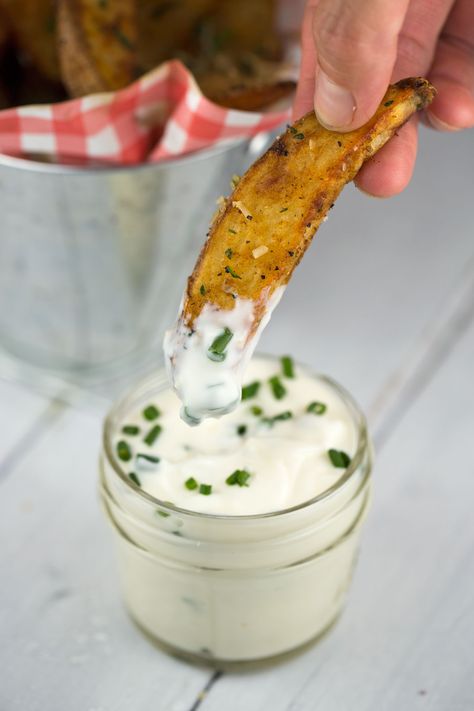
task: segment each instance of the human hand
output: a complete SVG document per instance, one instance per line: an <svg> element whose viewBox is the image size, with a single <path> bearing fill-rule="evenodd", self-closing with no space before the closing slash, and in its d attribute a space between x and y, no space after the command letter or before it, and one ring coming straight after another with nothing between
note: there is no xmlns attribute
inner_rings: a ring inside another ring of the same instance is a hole
<svg viewBox="0 0 474 711"><path fill-rule="evenodd" d="M299 83L294 106L294 118L299 117L314 107L320 121L329 128L344 132L361 126L373 115L382 98L389 83L410 76L426 76L437 88L438 94L422 119L433 128L446 131L454 131L474 126L474 0L308 0L302 27L302 58ZM415 162L417 146L417 120L414 116L379 153L365 164L356 179L357 187L377 197L387 197L402 191L410 181Z"/></svg>

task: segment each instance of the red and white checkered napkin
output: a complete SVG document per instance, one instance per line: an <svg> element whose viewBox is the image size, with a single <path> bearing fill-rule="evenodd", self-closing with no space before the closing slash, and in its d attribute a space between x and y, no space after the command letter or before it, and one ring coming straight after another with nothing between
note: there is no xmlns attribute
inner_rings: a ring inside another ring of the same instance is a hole
<svg viewBox="0 0 474 711"><path fill-rule="evenodd" d="M252 136L260 132L273 129L288 119L289 111L283 110L261 113L238 111L220 107L204 97L191 74L180 61L174 60L165 63L124 89L113 93L98 94L53 105L42 105L19 107L0 112L0 153L18 156L45 155L63 163L81 164L86 163L129 164L158 161L187 154L232 139Z"/></svg>

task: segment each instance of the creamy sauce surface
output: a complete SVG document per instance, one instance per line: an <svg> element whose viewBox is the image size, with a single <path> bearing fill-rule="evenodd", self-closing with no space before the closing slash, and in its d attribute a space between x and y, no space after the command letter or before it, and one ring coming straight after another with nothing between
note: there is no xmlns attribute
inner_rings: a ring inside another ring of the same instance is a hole
<svg viewBox="0 0 474 711"><path fill-rule="evenodd" d="M244 387L259 382L256 394L241 401L235 410L224 418L207 420L192 429L179 418L181 402L171 389L159 393L149 405L155 406L161 413L150 421L142 414L146 404L139 411L130 412L121 425L139 429L138 433L129 435L119 431L116 437L116 450L125 443L131 455L127 462L117 458L126 473L132 473L145 491L159 499L189 510L216 514L239 515L259 514L288 508L310 499L333 486L343 473L347 463L343 454L352 459L357 445L357 435L352 416L347 406L331 386L294 365L294 378L285 376L279 360L255 358L250 363L245 373ZM144 441L152 428L160 430L151 445ZM336 450L337 467L328 451ZM158 462L150 461L141 455L158 458ZM234 484L225 481L234 473Z"/></svg>
<svg viewBox="0 0 474 711"><path fill-rule="evenodd" d="M208 417L219 417L233 410L240 400L242 376L260 337L283 293L285 287L280 287L268 298L265 314L256 332L251 336L254 318L254 304L252 300L236 297L233 310L225 310L206 304L194 323L192 330L180 321L165 334L164 345L165 362L173 386L182 402L181 416L188 425L195 425Z"/></svg>

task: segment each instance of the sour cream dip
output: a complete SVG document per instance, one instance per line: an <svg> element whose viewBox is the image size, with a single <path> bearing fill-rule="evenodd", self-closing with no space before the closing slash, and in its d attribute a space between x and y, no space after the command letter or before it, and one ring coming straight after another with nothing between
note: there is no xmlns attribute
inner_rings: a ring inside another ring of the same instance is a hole
<svg viewBox="0 0 474 711"><path fill-rule="evenodd" d="M232 310L224 310L207 303L191 327L179 320L165 335L163 346L166 365L171 382L182 403L181 416L188 425L195 425L208 417L219 417L233 410L239 404L243 376L262 332L270 320L273 311L283 295L284 287L279 287L266 301L265 313L256 331L252 332L255 304L252 300L236 297Z"/></svg>
<svg viewBox="0 0 474 711"><path fill-rule="evenodd" d="M354 455L357 444L357 433L345 403L330 386L304 372L287 357L282 362L263 358L252 360L246 372L242 400L234 411L222 418L205 420L199 427L191 428L179 418L180 402L174 391L166 390L145 407L129 413L116 437L116 450L119 464L121 451L130 452L131 458L124 462L145 491L157 499L170 502L181 508L207 513L230 515L262 514L289 508L308 500L328 489L335 483ZM159 428L158 436L146 439L155 428ZM235 471L244 473L229 479ZM150 414L157 417L147 419Z"/></svg>
<svg viewBox="0 0 474 711"><path fill-rule="evenodd" d="M180 400L170 388L164 373L146 380L113 408L105 423L100 487L103 506L116 534L122 590L128 610L141 629L174 653L220 666L282 655L315 639L333 623L343 607L355 561L361 528L370 500L371 449L363 416L350 396L332 380L315 375L289 358L253 358L244 375L242 400L236 409L224 418L207 420L191 429L179 417Z"/></svg>

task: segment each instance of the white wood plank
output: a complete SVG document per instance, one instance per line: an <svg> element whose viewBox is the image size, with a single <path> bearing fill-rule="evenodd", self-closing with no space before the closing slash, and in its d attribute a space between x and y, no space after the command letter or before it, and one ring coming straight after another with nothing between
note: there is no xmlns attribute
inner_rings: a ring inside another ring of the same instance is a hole
<svg viewBox="0 0 474 711"><path fill-rule="evenodd" d="M2 475L2 464L23 435L41 415L47 409L50 399L33 392L28 388L19 384L0 378L0 480Z"/></svg>
<svg viewBox="0 0 474 711"><path fill-rule="evenodd" d="M2 643L0 647L0 709L7 711L99 711L147 711L152 708L158 711L187 711L210 676L210 671L192 667L171 658L152 646L130 622L120 600L112 542L97 501L97 457L100 434L100 416L70 411L55 423L39 443L30 450L0 487L0 566L2 583L0 587L0 626Z"/></svg>
<svg viewBox="0 0 474 711"><path fill-rule="evenodd" d="M474 516L474 471L472 453L474 385L472 379L474 356L474 328L472 324L434 380L392 434L377 459L375 475L375 500L364 537L361 556L347 610L331 635L308 652L286 664L254 675L225 675L214 686L199 711L236 711L244 708L250 711L311 711L317 707L329 711L397 711L404 709L430 711L470 711L474 706L474 659L471 648L474 637Z"/></svg>

